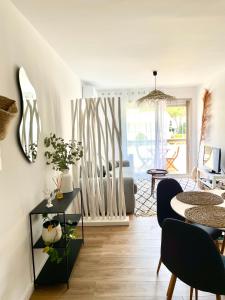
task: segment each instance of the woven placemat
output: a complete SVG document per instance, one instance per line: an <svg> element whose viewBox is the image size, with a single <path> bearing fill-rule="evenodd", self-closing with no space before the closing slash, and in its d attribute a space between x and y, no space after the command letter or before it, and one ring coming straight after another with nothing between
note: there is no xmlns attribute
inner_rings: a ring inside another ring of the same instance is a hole
<svg viewBox="0 0 225 300"><path fill-rule="evenodd" d="M186 209L185 212L185 216L189 221L216 228L225 228L225 209L224 207L216 206L210 206L206 205L208 206L198 206Z"/></svg>
<svg viewBox="0 0 225 300"><path fill-rule="evenodd" d="M180 201L187 204L194 205L217 205L223 203L223 201L222 197L219 196L208 192L192 191L188 192L183 192L176 195L176 198Z"/></svg>

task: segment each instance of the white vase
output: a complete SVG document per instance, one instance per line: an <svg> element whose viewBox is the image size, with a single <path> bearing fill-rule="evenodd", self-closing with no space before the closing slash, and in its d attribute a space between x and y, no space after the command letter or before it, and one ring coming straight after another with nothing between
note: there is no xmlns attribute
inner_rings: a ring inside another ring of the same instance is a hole
<svg viewBox="0 0 225 300"><path fill-rule="evenodd" d="M59 222L60 221L54 220L50 220L52 221L48 221L43 224L42 233L42 238L45 243L54 243L60 240L62 236L62 231L61 226Z"/></svg>
<svg viewBox="0 0 225 300"><path fill-rule="evenodd" d="M62 172L61 181L61 189L60 189L62 193L66 193L74 191L73 190L73 185L72 178L71 173L70 175L68 168L67 170L63 170Z"/></svg>

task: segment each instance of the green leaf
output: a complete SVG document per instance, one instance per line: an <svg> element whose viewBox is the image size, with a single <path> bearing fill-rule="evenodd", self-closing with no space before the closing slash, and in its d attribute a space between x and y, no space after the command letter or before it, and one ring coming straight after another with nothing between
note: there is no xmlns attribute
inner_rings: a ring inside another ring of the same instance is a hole
<svg viewBox="0 0 225 300"><path fill-rule="evenodd" d="M44 142L45 146L48 147L52 146L52 149L48 151L45 151L44 156L45 156L47 161L46 162L47 165L52 164L52 166L53 170L57 170L61 171L65 169L69 169L69 165L73 165L77 161L83 156L83 148L81 142L74 141L70 141L69 143L65 142L63 138L59 137L58 137L54 134L50 133L50 137L45 137Z"/></svg>

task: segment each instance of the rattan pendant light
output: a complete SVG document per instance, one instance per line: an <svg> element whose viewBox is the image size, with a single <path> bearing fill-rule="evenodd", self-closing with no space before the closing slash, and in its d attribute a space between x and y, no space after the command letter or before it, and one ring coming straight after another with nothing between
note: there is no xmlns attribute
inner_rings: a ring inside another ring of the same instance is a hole
<svg viewBox="0 0 225 300"><path fill-rule="evenodd" d="M150 102L155 102L162 101L174 100L177 99L173 96L166 94L161 91L156 89L156 83L157 71L153 71L153 75L155 79L155 89L145 96L137 100L139 103Z"/></svg>

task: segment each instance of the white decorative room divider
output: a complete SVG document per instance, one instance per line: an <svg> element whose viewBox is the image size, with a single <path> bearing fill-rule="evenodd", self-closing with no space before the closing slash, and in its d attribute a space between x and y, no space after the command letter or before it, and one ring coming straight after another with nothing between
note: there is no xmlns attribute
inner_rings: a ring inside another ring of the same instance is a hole
<svg viewBox="0 0 225 300"><path fill-rule="evenodd" d="M73 169L73 174L75 186L80 186L82 191L85 221L86 225L127 225L130 219L126 216L126 212L124 192L124 186L122 164L121 125L121 109L120 98L91 98L89 99L78 99L71 102L72 118L72 139L81 141L84 149L84 154L79 167L77 164ZM120 165L116 168L117 162L118 160ZM80 210L80 206L75 208Z"/></svg>

